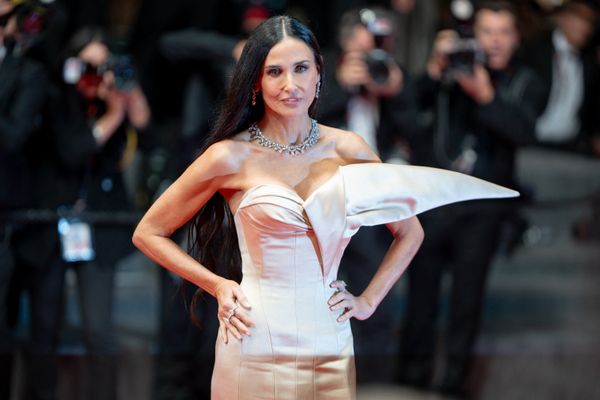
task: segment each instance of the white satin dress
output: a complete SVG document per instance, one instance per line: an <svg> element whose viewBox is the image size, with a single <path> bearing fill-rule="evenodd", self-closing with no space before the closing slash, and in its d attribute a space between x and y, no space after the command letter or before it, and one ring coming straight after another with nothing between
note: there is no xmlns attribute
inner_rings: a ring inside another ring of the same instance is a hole
<svg viewBox="0 0 600 400"><path fill-rule="evenodd" d="M465 175L433 168L372 163L341 166L334 175L304 200L293 190L279 185L265 184L253 187L244 194L234 217L241 252L243 277L241 286L251 305L250 316L257 326L241 342L231 336L227 345L218 337L212 383L212 400L278 399L341 399L355 399L355 377L352 334L349 321L337 322L340 311L331 311L326 302L336 291L329 286L336 278L341 257L350 239L362 227L402 220L441 205L471 199L513 197L517 192Z"/></svg>

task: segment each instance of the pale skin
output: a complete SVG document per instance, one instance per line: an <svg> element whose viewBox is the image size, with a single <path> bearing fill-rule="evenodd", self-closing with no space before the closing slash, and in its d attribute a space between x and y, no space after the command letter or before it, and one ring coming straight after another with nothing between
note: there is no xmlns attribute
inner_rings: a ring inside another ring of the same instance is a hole
<svg viewBox="0 0 600 400"><path fill-rule="evenodd" d="M243 335L250 335L254 324L249 315L251 305L239 285L210 271L190 256L170 238L174 232L192 218L215 193L221 193L235 213L245 191L259 184L269 183L291 188L301 197L305 199L333 175L340 165L362 162L379 162L378 158L358 135L326 126L320 125L320 138L317 144L298 157L278 153L249 141L250 135L245 131L211 146L167 189L148 211L137 226L133 238L134 244L156 262L203 289L217 299L221 335L226 344L232 335L241 340ZM308 109L315 97L316 86L320 76L313 52L305 43L297 39L286 37L271 49L264 63L263 71L255 86L255 90L260 91L265 105L265 116L257 123L265 136L282 144L301 142L307 134L310 124ZM330 286L339 290L327 303L332 310L343 310L337 321L341 322L353 317L362 320L370 316L407 267L422 241L423 232L417 218L413 218L388 224L394 239L384 259L364 292L356 296L346 290L342 281L331 282Z"/></svg>

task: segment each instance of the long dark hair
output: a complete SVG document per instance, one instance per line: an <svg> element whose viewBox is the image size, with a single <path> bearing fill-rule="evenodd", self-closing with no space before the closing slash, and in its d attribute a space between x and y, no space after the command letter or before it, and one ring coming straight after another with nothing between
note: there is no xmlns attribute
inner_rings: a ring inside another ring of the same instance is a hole
<svg viewBox="0 0 600 400"><path fill-rule="evenodd" d="M262 96L257 95L256 105L252 107L252 93L256 83L260 78L264 62L271 48L288 36L303 41L313 52L317 68L321 75L321 83L323 75L323 63L320 48L313 34L306 26L296 19L288 16L277 16L268 19L256 28L247 41L235 69L214 126L201 151L202 152L215 143L230 138L249 127L251 123L259 121L265 112ZM189 225L188 238L190 245L189 252L208 269L226 277L241 282L241 259L232 214L225 200L220 194L216 193L195 216ZM197 301L202 292L198 289L192 301L191 313L194 320ZM309 106L309 115L314 117L317 99Z"/></svg>

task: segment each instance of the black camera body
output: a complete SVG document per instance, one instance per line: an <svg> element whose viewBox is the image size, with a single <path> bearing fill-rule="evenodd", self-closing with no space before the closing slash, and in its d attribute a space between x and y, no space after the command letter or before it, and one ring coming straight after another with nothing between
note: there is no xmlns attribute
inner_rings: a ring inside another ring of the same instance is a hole
<svg viewBox="0 0 600 400"><path fill-rule="evenodd" d="M113 55L110 62L109 69L113 72L115 80L115 87L119 90L131 90L136 84L136 71L130 55Z"/></svg>
<svg viewBox="0 0 600 400"><path fill-rule="evenodd" d="M365 57L365 62L367 66L368 71L373 81L379 84L386 84L389 78L390 72L388 64L391 60L391 56L384 50L379 48L377 48L369 52Z"/></svg>
<svg viewBox="0 0 600 400"><path fill-rule="evenodd" d="M479 47L474 37L473 28L474 6L471 0L452 0L450 3L450 15L452 16L456 31L459 37L456 41L454 46L448 54L449 65L448 68L450 72L457 71L472 74L475 63L476 64L485 62L485 56L483 52Z"/></svg>
<svg viewBox="0 0 600 400"><path fill-rule="evenodd" d="M458 71L473 74L474 64L481 64L485 61L485 57L474 38L459 38L448 54L449 65L448 68L451 71Z"/></svg>
<svg viewBox="0 0 600 400"><path fill-rule="evenodd" d="M393 62L393 58L384 48L384 43L387 38L391 36L393 29L391 19L377 12L370 9L362 9L360 13L361 22L373 36L374 40L375 48L365 55L365 62L367 66L369 74L375 83L382 84L387 83L390 74L389 63Z"/></svg>

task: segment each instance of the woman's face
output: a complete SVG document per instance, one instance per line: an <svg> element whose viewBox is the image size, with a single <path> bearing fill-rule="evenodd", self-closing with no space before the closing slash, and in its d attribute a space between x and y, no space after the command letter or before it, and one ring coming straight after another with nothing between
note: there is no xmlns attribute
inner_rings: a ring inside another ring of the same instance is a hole
<svg viewBox="0 0 600 400"><path fill-rule="evenodd" d="M308 109L315 98L316 88L320 75L315 60L314 54L310 47L301 40L287 37L271 48L265 60L258 87L256 89L261 91L266 113L272 113L287 117L294 117L308 114Z"/></svg>

